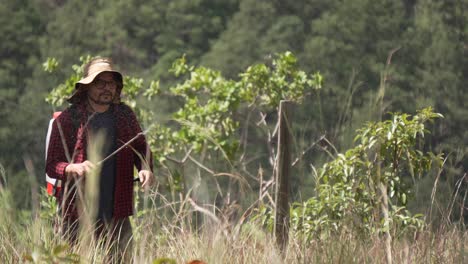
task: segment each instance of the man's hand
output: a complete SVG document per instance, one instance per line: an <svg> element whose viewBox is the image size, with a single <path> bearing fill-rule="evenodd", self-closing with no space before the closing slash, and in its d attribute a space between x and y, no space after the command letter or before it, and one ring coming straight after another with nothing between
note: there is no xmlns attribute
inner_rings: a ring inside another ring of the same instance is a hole
<svg viewBox="0 0 468 264"><path fill-rule="evenodd" d="M144 188L148 187L152 185L154 180L154 176L152 172L148 170L142 170L138 173L141 184L142 182L142 187Z"/></svg>
<svg viewBox="0 0 468 264"><path fill-rule="evenodd" d="M67 166L65 170L66 176L71 177L83 177L87 174L90 173L95 166L93 163L87 160L82 163L72 163Z"/></svg>

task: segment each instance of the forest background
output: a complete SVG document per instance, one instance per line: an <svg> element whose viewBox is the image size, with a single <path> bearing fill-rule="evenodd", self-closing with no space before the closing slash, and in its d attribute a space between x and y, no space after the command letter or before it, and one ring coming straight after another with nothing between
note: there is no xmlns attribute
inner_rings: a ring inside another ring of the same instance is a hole
<svg viewBox="0 0 468 264"><path fill-rule="evenodd" d="M303 162L318 167L330 160L331 145L340 153L352 147L356 129L360 128L368 121L380 121L380 113L399 112L414 114L417 110L430 106L444 117L426 127L431 132L424 139L424 150L444 154L446 160L439 179L438 200L442 211L449 206L453 193L465 194L468 184L466 174L468 166L468 87L468 27L468 0L431 1L427 0L396 1L390 0L358 0L350 1L328 0L267 1L251 0L127 0L105 1L45 0L2 0L0 7L0 162L4 177L0 182L12 189L15 207L27 211L31 210L33 189L44 186L44 144L48 122L53 112L64 108L54 108L45 101L46 96L73 73L72 65L80 64L79 57L85 55L111 57L124 74L144 79L143 86L150 86L150 81L158 80L162 94L149 101L142 97L137 99L138 104L155 113L160 123L171 125L171 115L181 102L180 98L163 94L179 81L169 70L173 62L184 55L190 65L200 65L220 71L223 76L236 80L247 66L257 63L269 63L276 53L290 51L297 57L299 68L308 73L320 72L324 80L321 89L312 91L294 111L293 130L299 147L295 146L295 156L315 144L302 158ZM431 172L415 181L409 206L413 213L426 213L430 204L436 173ZM304 166L294 172L291 179L292 201L302 201L313 195L312 166ZM256 131L247 151L256 160L250 169L255 174L260 167L270 176L268 148L257 143L268 143L265 132ZM53 74L46 72L43 63L52 56L60 63ZM453 221L468 222L466 208L450 215ZM162 169L155 172L164 189L167 173ZM209 179L202 179L206 194L214 187ZM37 179L32 179L26 168L30 160ZM267 111L267 119L273 124L277 117L274 111ZM220 181L221 187L227 189L231 181ZM218 166L208 161L204 165L210 169ZM387 86L383 94L380 88L383 80ZM258 192L258 185L251 183L253 192ZM237 119L247 118L239 112ZM257 122L262 116L252 116ZM331 144L321 142L325 137ZM186 174L197 167L191 166Z"/></svg>

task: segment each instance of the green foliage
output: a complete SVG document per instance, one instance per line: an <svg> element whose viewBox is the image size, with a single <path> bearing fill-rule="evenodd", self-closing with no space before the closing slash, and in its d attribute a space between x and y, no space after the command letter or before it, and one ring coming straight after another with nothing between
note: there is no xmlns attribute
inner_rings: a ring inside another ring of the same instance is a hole
<svg viewBox="0 0 468 264"><path fill-rule="evenodd" d="M437 161L437 167L442 165L442 155L436 156L430 152L424 153L420 151L418 141L427 132L424 124L442 116L433 112L431 108L420 110L416 116L411 117L407 114L393 114L392 119L381 122L371 122L358 131L356 138L356 146L342 154L338 154L334 160L323 165L316 175L316 195L302 203L293 203L291 210L291 225L296 235L308 241L318 238L323 239L344 232L355 232L359 234L366 235L388 231L400 236L412 231L420 230L425 225L423 214L412 215L407 209L407 203L411 196L411 186L415 176L421 176L430 169L433 161ZM381 215L383 194L390 198L389 223ZM267 226L271 226L270 213L264 208L259 211L255 219L260 219L261 223ZM382 192L382 187L387 189Z"/></svg>
<svg viewBox="0 0 468 264"><path fill-rule="evenodd" d="M237 76L237 74L250 65L262 60L262 57L268 54L276 52L283 52L286 50L268 50L262 49L262 37L269 28L277 19L277 13L273 4L269 1L243 0L239 2L239 11L235 13L226 28L213 44L211 49L202 58L203 64L222 71L224 75L233 78Z"/></svg>
<svg viewBox="0 0 468 264"><path fill-rule="evenodd" d="M306 95L310 95L312 90L321 88L323 80L322 76L318 72L309 77L304 71L298 70L296 57L290 51L280 54L272 63L272 69L264 64L259 64L248 67L245 73L240 73L241 81L241 88L239 92L251 103L257 103L260 105L265 105L272 109L276 108L281 100L288 100L299 103L303 100Z"/></svg>
<svg viewBox="0 0 468 264"><path fill-rule="evenodd" d="M25 151L35 152L34 145L29 139L30 133L29 124L33 128L37 128L35 121L29 118L30 110L34 113L40 112L38 105L29 102L24 105L22 99L25 93L31 92L30 79L36 67L37 59L40 55L40 48L36 40L44 33L45 23L37 7L37 2L25 0L16 1L12 0L3 0L0 6L0 34L2 38L0 45L0 134L0 162L4 164L8 171L13 171L7 175L13 181L24 175L24 166L21 157ZM40 87L33 87L37 98L41 91ZM23 123L23 118L28 121L27 125ZM21 205L26 207L26 203Z"/></svg>
<svg viewBox="0 0 468 264"><path fill-rule="evenodd" d="M153 264L175 264L177 263L176 260L169 258L158 258L153 261Z"/></svg>
<svg viewBox="0 0 468 264"><path fill-rule="evenodd" d="M89 55L87 56L81 56L79 60L80 60L81 64L79 65L75 64L72 66L73 72L67 80L52 90L46 98L46 102L50 104L55 107L60 107L65 103L66 99L70 97L73 93L75 89L75 84L82 78L84 70L84 65L89 62L93 58ZM48 58L46 62L44 62L44 70L50 73L52 73L58 63L57 59L53 58Z"/></svg>
<svg viewBox="0 0 468 264"><path fill-rule="evenodd" d="M56 58L48 58L43 64L44 71L51 73L55 71L59 64Z"/></svg>
<svg viewBox="0 0 468 264"><path fill-rule="evenodd" d="M31 253L23 254L23 261L26 261L26 263L80 263L80 256L76 254L68 252L70 248L67 244L63 244L50 248L46 248L42 246L37 246L35 250Z"/></svg>
<svg viewBox="0 0 468 264"><path fill-rule="evenodd" d="M40 204L41 208L40 213L40 218L45 220L48 221L53 222L54 219L56 219L58 210L58 202L56 198L55 197L48 194L46 188L42 187L41 190L41 195Z"/></svg>
<svg viewBox="0 0 468 264"><path fill-rule="evenodd" d="M174 115L174 119L181 125L179 130L171 134L166 130L161 130L164 134L158 135L159 139L167 139L172 136L176 138L170 141L180 145L166 148L172 150L187 148L191 148L199 152L205 147L216 151L220 150L227 160L232 160L240 142L233 136L239 127L239 122L232 119L239 108L255 104L262 105L274 110L278 105L280 100L290 100L298 103L313 89L321 88L322 77L317 73L310 77L304 72L297 69L297 60L291 52L276 55L270 67L265 64L259 64L248 67L246 71L240 74L241 79L237 81L225 79L219 71L215 71L208 68L187 66L185 56L175 61L171 70L176 76L189 75L189 79L170 89L172 95L179 96L183 98L183 105ZM164 144L168 142L159 140Z"/></svg>
<svg viewBox="0 0 468 264"><path fill-rule="evenodd" d="M149 87L143 94L144 97L148 98L148 100L151 100L153 96L158 95L160 92L160 84L159 80L157 81L151 81Z"/></svg>
<svg viewBox="0 0 468 264"><path fill-rule="evenodd" d="M297 234L303 233L309 241L314 235L320 237L324 235L328 236L334 232L340 232L344 228L355 228L359 231L365 233L382 232L388 230L402 234L408 229L420 230L424 224L423 215L416 215L412 216L406 208L411 192L410 186L414 180L415 175L420 176L429 170L434 160L438 162L437 166L441 166L442 156L435 156L431 152L425 153L418 150L418 139L426 134L425 123L442 116L433 112L431 108L421 110L412 118L406 114L393 114L392 119L381 122L368 123L364 128L359 130L356 138L357 146L336 157L333 161L325 164L318 172L316 190L317 195L302 204L296 203L292 209L292 225ZM382 195L387 195L390 200L390 224L384 221L380 214L382 203ZM387 188L385 194L380 188Z"/></svg>

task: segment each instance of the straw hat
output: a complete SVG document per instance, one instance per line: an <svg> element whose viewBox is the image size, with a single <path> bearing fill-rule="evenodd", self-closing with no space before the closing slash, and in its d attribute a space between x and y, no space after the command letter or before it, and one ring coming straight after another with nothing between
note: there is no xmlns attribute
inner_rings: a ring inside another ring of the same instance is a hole
<svg viewBox="0 0 468 264"><path fill-rule="evenodd" d="M71 103L78 103L86 94L86 85L92 83L97 76L102 73L107 72L113 73L115 81L117 82L117 93L116 102L120 102L120 94L123 87L123 78L121 73L113 69L112 61L108 58L95 58L85 65L84 72L84 77L75 84L75 88L74 92L71 97L66 100Z"/></svg>

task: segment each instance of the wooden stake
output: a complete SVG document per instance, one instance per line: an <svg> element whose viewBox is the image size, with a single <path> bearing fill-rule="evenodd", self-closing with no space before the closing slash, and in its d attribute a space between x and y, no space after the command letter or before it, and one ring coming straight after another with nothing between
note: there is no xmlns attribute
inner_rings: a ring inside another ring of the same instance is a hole
<svg viewBox="0 0 468 264"><path fill-rule="evenodd" d="M291 112L292 102L283 100L280 103L278 115L278 122L279 126L278 131L278 140L276 164L276 181L275 204L276 204L275 211L275 217L274 230L277 244L284 253L289 237L288 235L289 231L289 194L290 182L291 160L292 130L291 132Z"/></svg>

